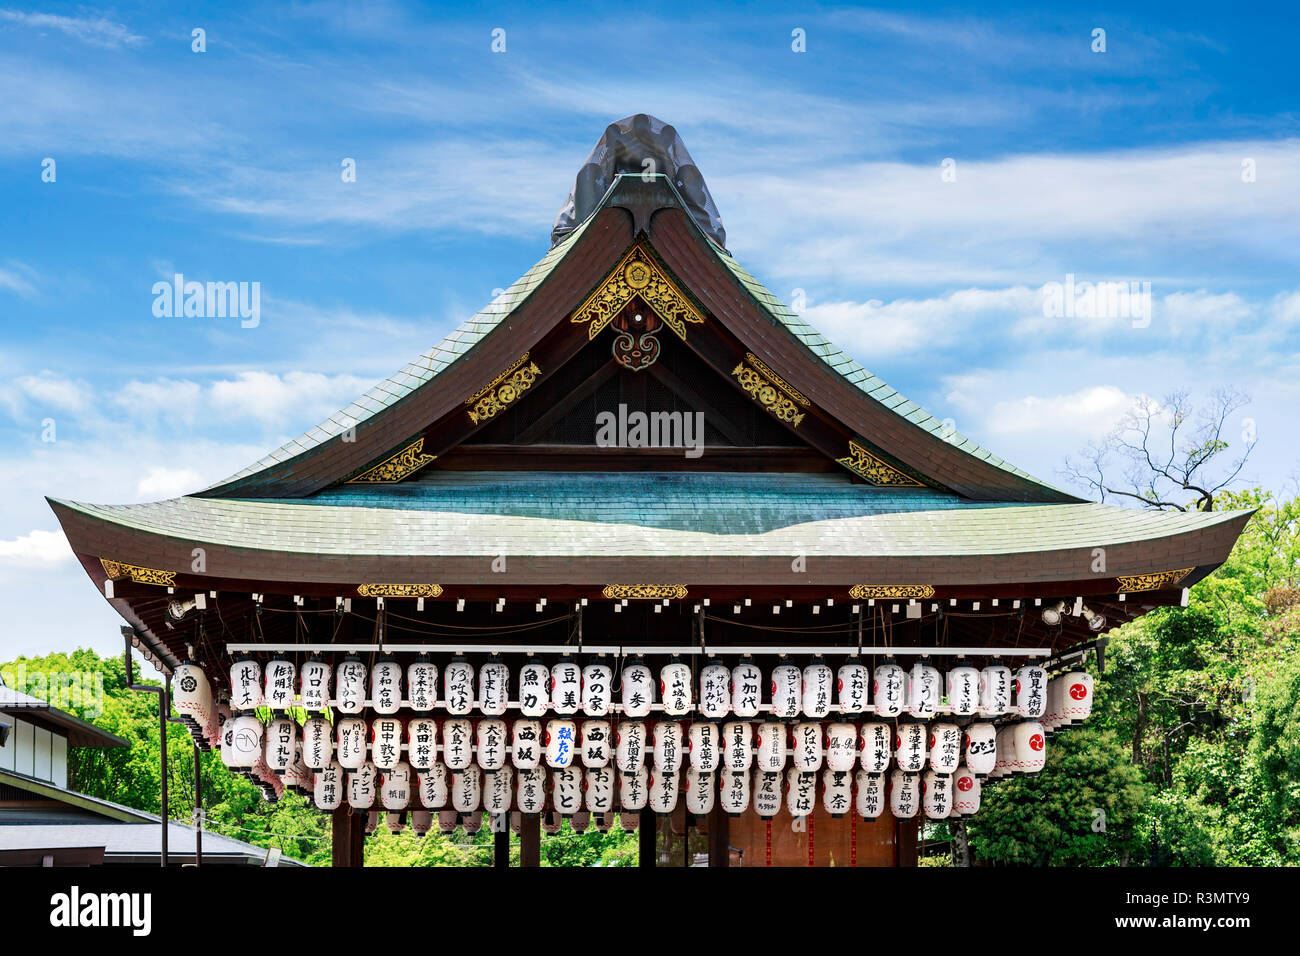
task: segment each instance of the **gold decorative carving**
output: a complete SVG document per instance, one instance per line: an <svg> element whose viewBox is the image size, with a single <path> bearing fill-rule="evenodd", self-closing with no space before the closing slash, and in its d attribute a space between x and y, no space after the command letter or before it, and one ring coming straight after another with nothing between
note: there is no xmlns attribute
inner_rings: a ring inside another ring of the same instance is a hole
<svg viewBox="0 0 1300 956"><path fill-rule="evenodd" d="M761 373L766 376L783 390L788 395L800 404L806 407L810 405L809 400L802 394L771 369L760 359L751 352L746 352L746 360Z"/></svg>
<svg viewBox="0 0 1300 956"><path fill-rule="evenodd" d="M477 425L494 417L515 402L523 392L527 391L540 375L540 368L534 363L529 361L529 353L525 352L494 379L464 402L469 408L468 415L472 423Z"/></svg>
<svg viewBox="0 0 1300 956"><path fill-rule="evenodd" d="M350 479L345 483L389 483L399 481L435 460L437 456L424 454L422 450L424 438L422 437L379 464Z"/></svg>
<svg viewBox="0 0 1300 956"><path fill-rule="evenodd" d="M923 483L886 463L868 451L857 442L849 440L849 455L843 458L837 459L837 462L873 485L890 486L924 487Z"/></svg>
<svg viewBox="0 0 1300 956"><path fill-rule="evenodd" d="M684 585L616 585L612 584L606 586L602 592L604 597L612 599L645 599L658 600L676 598L680 599L688 597L688 588Z"/></svg>
<svg viewBox="0 0 1300 956"><path fill-rule="evenodd" d="M1175 585L1192 572L1193 568L1181 569L1118 577L1118 592L1127 593L1156 590Z"/></svg>
<svg viewBox="0 0 1300 956"><path fill-rule="evenodd" d="M923 599L932 598L935 593L934 587L927 585L855 585L849 591L849 596L854 600L897 598L916 599Z"/></svg>
<svg viewBox="0 0 1300 956"><path fill-rule="evenodd" d="M162 586L176 586L175 576L178 572L147 568L101 558L100 563L109 579L116 580L129 577L131 581L138 583Z"/></svg>
<svg viewBox="0 0 1300 956"><path fill-rule="evenodd" d="M783 386L779 379L771 380L755 368L740 362L732 373L742 387L756 401L779 420L797 428L806 415L799 411L795 399Z"/></svg>
<svg viewBox="0 0 1300 956"><path fill-rule="evenodd" d="M369 583L360 585L357 589L358 594L363 597L438 597L444 592L439 584L399 584Z"/></svg>
<svg viewBox="0 0 1300 956"><path fill-rule="evenodd" d="M699 324L704 322L704 318L650 256L641 243L633 247L605 281L573 314L571 321L578 324L588 323L589 338L593 340L634 296L638 296L684 341L687 335L686 323Z"/></svg>

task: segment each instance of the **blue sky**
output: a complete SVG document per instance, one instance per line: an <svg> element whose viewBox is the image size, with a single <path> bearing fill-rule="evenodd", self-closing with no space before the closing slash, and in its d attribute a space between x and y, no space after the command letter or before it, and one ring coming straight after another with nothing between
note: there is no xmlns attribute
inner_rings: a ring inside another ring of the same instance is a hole
<svg viewBox="0 0 1300 956"><path fill-rule="evenodd" d="M41 495L116 502L175 496L222 478L322 419L439 339L539 259L578 166L610 120L646 111L676 125L709 183L737 258L787 302L802 294L806 316L877 375L990 449L1043 478L1057 481L1064 456L1105 432L1138 396L1185 388L1201 399L1223 386L1247 390L1258 439L1246 483L1293 490L1298 463L1292 410L1300 403L1300 124L1294 11L1201 4L1061 10L691 4L681 13L566 4L441 10L433 4L192 5L182 13L165 4L7 6L0 0L0 455L0 599L29 653L81 643L115 651L117 620L74 564ZM191 279L261 283L261 324L248 330L232 319L154 317L152 284L178 271ZM1082 280L1151 282L1152 320L1045 318L1041 290L1070 273ZM356 160L357 182L341 181L342 159ZM191 51L193 28L206 30L206 53ZM806 53L791 50L793 29L806 32ZM491 51L495 28L505 29L506 52ZM1092 52L1094 29L1105 29L1106 52ZM55 160L55 182L41 180L44 159Z"/></svg>

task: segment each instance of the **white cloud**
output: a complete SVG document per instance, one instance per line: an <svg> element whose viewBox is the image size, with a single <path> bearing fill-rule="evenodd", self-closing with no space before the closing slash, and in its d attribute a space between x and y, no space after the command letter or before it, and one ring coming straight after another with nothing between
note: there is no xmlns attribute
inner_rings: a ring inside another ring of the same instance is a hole
<svg viewBox="0 0 1300 956"><path fill-rule="evenodd" d="M6 290L28 299L34 298L37 291L34 282L35 274L33 270L20 263L10 260L0 269L0 290Z"/></svg>
<svg viewBox="0 0 1300 956"><path fill-rule="evenodd" d="M320 373L296 371L280 375L259 371L240 372L234 379L214 382L211 387L211 403L218 412L233 414L268 424L282 424L310 419L312 425L349 404L373 383L350 375L328 376Z"/></svg>
<svg viewBox="0 0 1300 956"><path fill-rule="evenodd" d="M6 382L0 382L0 400L15 418L32 412L41 413L52 411L77 413L88 409L94 402L94 390L87 382L44 370L37 374L18 376Z"/></svg>
<svg viewBox="0 0 1300 956"><path fill-rule="evenodd" d="M139 481L136 487L136 493L140 498L151 500L173 498L199 490L205 486L202 476L190 469L178 469L163 467L153 467L146 476Z"/></svg>
<svg viewBox="0 0 1300 956"><path fill-rule="evenodd" d="M61 532L42 530L37 529L11 540L0 540L0 562L24 566L51 566L71 561L73 556L67 540Z"/></svg>
<svg viewBox="0 0 1300 956"><path fill-rule="evenodd" d="M99 17L71 17L41 13L30 13L0 8L0 20L28 27L37 30L54 30L78 40L92 45L110 48L126 46L138 46L145 42L144 37L132 33L125 25Z"/></svg>
<svg viewBox="0 0 1300 956"><path fill-rule="evenodd" d="M983 416L984 430L995 437L1022 436L1046 438L1050 436L1097 437L1107 432L1133 403L1135 398L1114 385L1097 385L1066 394L1031 395L995 402Z"/></svg>

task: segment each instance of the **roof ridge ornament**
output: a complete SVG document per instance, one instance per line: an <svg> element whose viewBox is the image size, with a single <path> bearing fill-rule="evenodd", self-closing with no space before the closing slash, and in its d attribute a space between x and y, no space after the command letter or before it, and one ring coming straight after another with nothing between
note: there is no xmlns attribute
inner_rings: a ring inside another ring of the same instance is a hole
<svg viewBox="0 0 1300 956"><path fill-rule="evenodd" d="M571 322L578 324L588 323L588 339L594 339L634 297L640 297L683 342L687 336L686 323L703 324L705 317L687 298L652 257L643 242L637 241L607 278L572 315Z"/></svg>

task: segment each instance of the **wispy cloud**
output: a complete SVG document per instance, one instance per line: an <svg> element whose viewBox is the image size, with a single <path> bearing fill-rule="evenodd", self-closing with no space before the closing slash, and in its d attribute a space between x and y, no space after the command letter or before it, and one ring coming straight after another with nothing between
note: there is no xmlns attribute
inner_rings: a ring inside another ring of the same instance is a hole
<svg viewBox="0 0 1300 956"><path fill-rule="evenodd" d="M55 31L77 40L91 45L108 48L135 47L145 43L145 37L133 33L126 25L100 17L72 17L43 13L33 13L0 8L0 21L40 31Z"/></svg>

